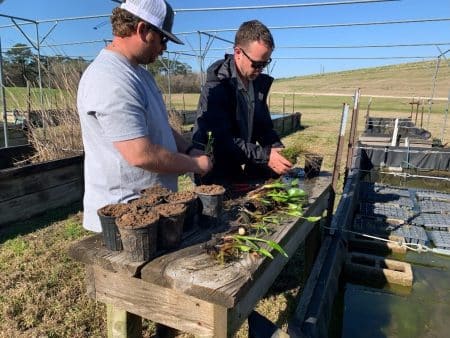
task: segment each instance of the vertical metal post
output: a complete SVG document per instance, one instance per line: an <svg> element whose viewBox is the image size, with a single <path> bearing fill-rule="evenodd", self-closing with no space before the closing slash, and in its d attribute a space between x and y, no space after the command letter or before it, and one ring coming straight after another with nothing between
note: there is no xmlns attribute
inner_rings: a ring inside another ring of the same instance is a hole
<svg viewBox="0 0 450 338"><path fill-rule="evenodd" d="M36 21L35 25L36 27L36 41L37 57L38 77L38 81L40 97L40 101L41 107L40 107L42 119L42 123L43 133L44 140L46 140L46 130L47 126L45 112L43 96L42 80L41 71L41 63L40 46L39 29L39 25Z"/></svg>
<svg viewBox="0 0 450 338"><path fill-rule="evenodd" d="M295 92L293 92L292 95L292 113L296 112L295 111Z"/></svg>
<svg viewBox="0 0 450 338"><path fill-rule="evenodd" d="M171 73L170 75L171 68L170 53L171 52L167 52L168 57L167 61L167 65L166 69L167 69L168 89L168 111L170 112L172 108L171 99Z"/></svg>
<svg viewBox="0 0 450 338"><path fill-rule="evenodd" d="M285 112L285 95L283 95L282 104L282 111L284 115Z"/></svg>
<svg viewBox="0 0 450 338"><path fill-rule="evenodd" d="M351 122L349 139L346 166L346 171L345 180L350 169L353 155L354 144L356 138L356 134L358 119L359 107L360 89L359 87L355 92L354 101L354 105L352 113L352 118Z"/></svg>
<svg viewBox="0 0 450 338"><path fill-rule="evenodd" d="M4 139L4 145L6 149L8 146L8 130L7 113L6 106L5 87L3 81L3 58L1 40L1 36L0 39L0 77L1 93L2 97L3 115L3 119Z"/></svg>
<svg viewBox="0 0 450 338"><path fill-rule="evenodd" d="M331 183L332 188L330 194L328 202L327 215L327 225L331 224L334 205L337 188L337 184L339 179L340 164L344 145L345 137L345 132L348 115L349 107L348 103L344 103L343 106L341 121L338 139L332 177L332 185Z"/></svg>
<svg viewBox="0 0 450 338"><path fill-rule="evenodd" d="M437 59L435 70L433 78L433 82L431 95L428 101L429 106L429 110L427 120L427 128L429 128L430 119L432 110L432 106L435 93L436 84L437 76L439 69L441 59L441 55L439 55Z"/></svg>
<svg viewBox="0 0 450 338"><path fill-rule="evenodd" d="M395 122L394 129L392 138L391 142L391 146L396 146L397 144L398 129L399 119L397 118L396 117Z"/></svg>
<svg viewBox="0 0 450 338"><path fill-rule="evenodd" d="M365 119L365 122L366 130L369 122L370 110L370 109L372 101L372 97L370 97L369 100L367 107Z"/></svg>
<svg viewBox="0 0 450 338"><path fill-rule="evenodd" d="M344 103L343 106L341 121L338 139L337 149L336 152L333 172L332 181L332 186L334 191L336 191L338 179L339 179L339 167L341 160L342 156L342 152L345 138L345 132L348 115L349 109L349 105L346 103Z"/></svg>
<svg viewBox="0 0 450 338"><path fill-rule="evenodd" d="M448 99L446 107L444 114L444 121L442 129L441 138L441 143L444 144L445 144L445 131L447 123L449 107L450 99L450 91L449 89L448 98Z"/></svg>
<svg viewBox="0 0 450 338"><path fill-rule="evenodd" d="M202 53L202 45L201 32L198 32L199 40L199 57L200 75L200 90L202 90L205 82L204 69L203 65L204 59Z"/></svg>

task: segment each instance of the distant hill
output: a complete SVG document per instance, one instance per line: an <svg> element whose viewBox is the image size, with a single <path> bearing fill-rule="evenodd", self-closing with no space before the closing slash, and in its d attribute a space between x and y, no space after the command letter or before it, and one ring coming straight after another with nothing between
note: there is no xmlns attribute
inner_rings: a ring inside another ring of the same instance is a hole
<svg viewBox="0 0 450 338"><path fill-rule="evenodd" d="M272 92L292 92L352 94L357 87L361 88L362 95L386 95L410 97L430 97L432 90L433 78L435 73L436 65L436 61L429 61L425 62L418 62L346 71L299 77L276 79L272 87ZM442 59L440 65L436 83L435 97L447 97L450 89L450 68L448 60Z"/></svg>

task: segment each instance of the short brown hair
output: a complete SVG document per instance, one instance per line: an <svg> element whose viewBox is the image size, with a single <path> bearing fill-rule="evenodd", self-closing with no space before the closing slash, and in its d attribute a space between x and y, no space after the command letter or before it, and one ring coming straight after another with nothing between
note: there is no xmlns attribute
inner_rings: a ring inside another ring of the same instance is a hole
<svg viewBox="0 0 450 338"><path fill-rule="evenodd" d="M269 48L274 49L275 47L274 41L271 33L267 27L264 24L257 20L253 20L242 23L237 32L235 38L235 46L246 46L250 43L254 41L261 41Z"/></svg>
<svg viewBox="0 0 450 338"><path fill-rule="evenodd" d="M112 32L114 36L123 37L127 37L132 35L136 31L138 23L143 21L143 20L127 11L119 7L115 7L110 18L112 26Z"/></svg>

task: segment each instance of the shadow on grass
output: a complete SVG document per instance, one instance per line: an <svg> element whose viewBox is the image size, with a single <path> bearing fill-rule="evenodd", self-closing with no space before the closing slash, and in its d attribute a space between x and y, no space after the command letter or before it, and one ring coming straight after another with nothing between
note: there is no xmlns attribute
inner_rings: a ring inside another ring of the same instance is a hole
<svg viewBox="0 0 450 338"><path fill-rule="evenodd" d="M10 239L12 239L20 235L24 235L46 227L50 225L55 222L61 221L67 219L69 215L79 212L82 208L82 202L78 202L64 207L60 207L46 212L23 221L19 221L0 227L0 244L1 244Z"/></svg>

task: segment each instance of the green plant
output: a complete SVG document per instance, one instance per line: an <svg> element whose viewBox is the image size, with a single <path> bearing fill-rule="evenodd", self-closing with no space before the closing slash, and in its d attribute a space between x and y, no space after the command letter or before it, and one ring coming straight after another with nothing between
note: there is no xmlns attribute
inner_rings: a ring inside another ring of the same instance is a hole
<svg viewBox="0 0 450 338"><path fill-rule="evenodd" d="M214 139L212 135L212 131L208 131L207 134L207 143L205 147L205 154L209 156L212 156L213 154L213 147Z"/></svg>
<svg viewBox="0 0 450 338"><path fill-rule="evenodd" d="M301 150L296 148L297 147L285 147L287 148L283 148L280 152L280 154L292 163L295 164L297 161L297 159L301 152Z"/></svg>
<svg viewBox="0 0 450 338"><path fill-rule="evenodd" d="M237 235L233 235L232 238L234 242L233 245L236 248L241 252L253 252L262 256L268 257L272 259L274 258L270 251L259 244L263 244L262 243L275 250L284 256L288 257L287 253L284 250L280 245L273 241L264 239L254 236Z"/></svg>

